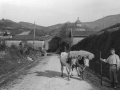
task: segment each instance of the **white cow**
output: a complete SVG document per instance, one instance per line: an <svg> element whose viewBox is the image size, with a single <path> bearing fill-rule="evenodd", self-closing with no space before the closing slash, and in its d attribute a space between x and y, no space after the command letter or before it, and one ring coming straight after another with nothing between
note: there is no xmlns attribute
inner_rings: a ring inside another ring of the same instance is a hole
<svg viewBox="0 0 120 90"><path fill-rule="evenodd" d="M61 69L62 75L61 73L62 78L63 76L64 65L66 68L66 70L68 74L68 80L70 80L71 70L72 70L72 66L75 62L74 59L70 58L68 53L64 52L62 52L60 56Z"/></svg>

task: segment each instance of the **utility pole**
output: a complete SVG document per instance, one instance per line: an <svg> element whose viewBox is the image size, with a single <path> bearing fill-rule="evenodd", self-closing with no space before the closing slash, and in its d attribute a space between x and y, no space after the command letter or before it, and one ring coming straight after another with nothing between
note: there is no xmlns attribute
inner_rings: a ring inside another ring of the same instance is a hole
<svg viewBox="0 0 120 90"><path fill-rule="evenodd" d="M102 70L103 64L102 66L102 61L100 61L101 66L100 64L101 70L101 87L103 85L102 81L103 81L102 77L103 79ZM103 30L104 28L104 15L103 17ZM101 58L101 50L100 52L100 60Z"/></svg>
<svg viewBox="0 0 120 90"><path fill-rule="evenodd" d="M103 82L102 77L103 77L102 72L102 62L100 59L101 68L101 87L103 85L102 80ZM100 52L100 58L101 60L101 50Z"/></svg>
<svg viewBox="0 0 120 90"><path fill-rule="evenodd" d="M70 52L71 50L71 49L73 41L72 34L72 30L70 28Z"/></svg>
<svg viewBox="0 0 120 90"><path fill-rule="evenodd" d="M116 17L116 22L118 25L117 15Z"/></svg>
<svg viewBox="0 0 120 90"><path fill-rule="evenodd" d="M104 15L103 18L103 30L105 26L104 23L105 25L104 20Z"/></svg>
<svg viewBox="0 0 120 90"><path fill-rule="evenodd" d="M33 47L35 50L35 20L34 22L34 31L33 42Z"/></svg>

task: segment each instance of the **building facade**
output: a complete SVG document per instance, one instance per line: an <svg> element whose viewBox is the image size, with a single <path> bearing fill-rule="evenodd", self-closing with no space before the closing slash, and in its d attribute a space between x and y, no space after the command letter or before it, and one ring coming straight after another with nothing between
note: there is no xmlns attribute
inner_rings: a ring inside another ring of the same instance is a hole
<svg viewBox="0 0 120 90"><path fill-rule="evenodd" d="M72 46L76 44L85 38L94 33L95 33L95 32L91 30L87 30L85 26L83 26L81 20L80 22L79 17L75 23L74 22L74 26L75 27L71 28L71 40L72 40L71 44Z"/></svg>

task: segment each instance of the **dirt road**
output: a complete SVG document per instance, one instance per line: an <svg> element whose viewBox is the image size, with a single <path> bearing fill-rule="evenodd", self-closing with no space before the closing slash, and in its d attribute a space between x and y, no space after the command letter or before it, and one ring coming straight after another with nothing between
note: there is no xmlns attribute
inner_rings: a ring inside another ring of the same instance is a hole
<svg viewBox="0 0 120 90"><path fill-rule="evenodd" d="M75 71L73 72L74 76L70 81L67 80L66 73L66 69L64 70L65 76L64 78L60 77L61 73L60 66L60 61L57 55L52 55L54 56L48 56L42 60L43 61L36 66L29 70L26 75L22 75L16 80L15 80L12 82L8 84L4 87L1 87L0 90L100 90L100 89L94 86L90 83L86 82L88 81L81 80L76 76L76 72Z"/></svg>

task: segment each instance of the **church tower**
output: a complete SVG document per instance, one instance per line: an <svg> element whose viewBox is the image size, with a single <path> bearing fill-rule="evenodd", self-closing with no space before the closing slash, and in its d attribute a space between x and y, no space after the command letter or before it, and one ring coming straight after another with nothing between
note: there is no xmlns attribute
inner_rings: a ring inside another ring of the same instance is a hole
<svg viewBox="0 0 120 90"><path fill-rule="evenodd" d="M81 21L79 20L79 16L77 20L75 23L76 26L81 27L82 25L81 26Z"/></svg>
<svg viewBox="0 0 120 90"><path fill-rule="evenodd" d="M85 31L85 30L82 26L82 24L80 20L79 21L79 16L77 20L75 23L75 30L80 31Z"/></svg>

